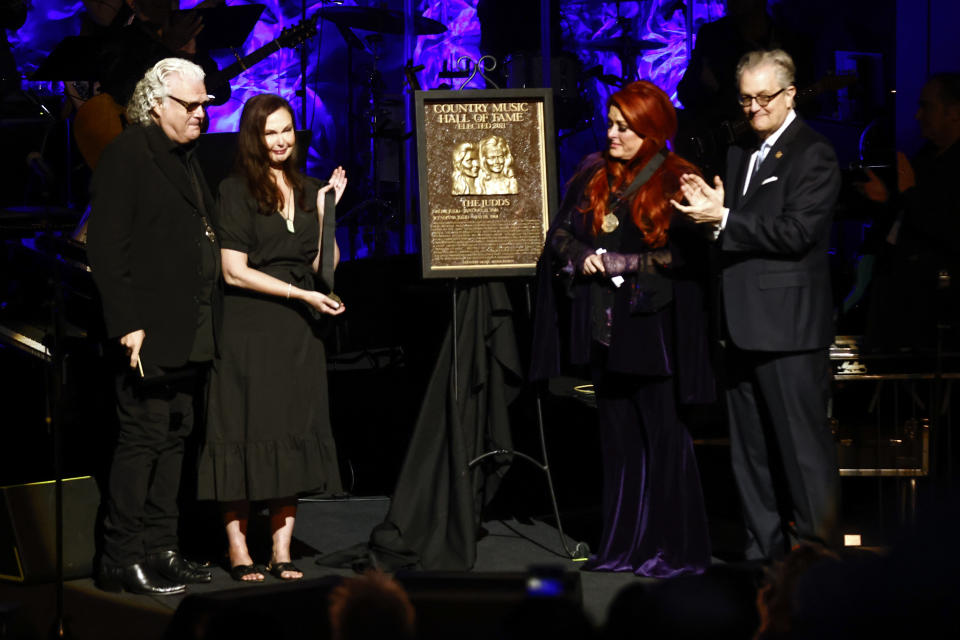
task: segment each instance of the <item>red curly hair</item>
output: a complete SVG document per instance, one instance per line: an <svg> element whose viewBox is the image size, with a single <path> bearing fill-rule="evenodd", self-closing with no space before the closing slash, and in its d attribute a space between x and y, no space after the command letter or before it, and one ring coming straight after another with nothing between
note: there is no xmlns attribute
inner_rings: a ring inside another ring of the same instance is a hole
<svg viewBox="0 0 960 640"><path fill-rule="evenodd" d="M673 138L677 129L677 118L675 110L666 93L649 81L643 80L630 83L610 96L606 106L618 108L630 129L644 138L640 149L633 158L625 162L610 157L609 152L604 152L605 163L590 179L586 188L588 203L581 211L587 216L592 216L591 227L595 237L600 231L603 218L607 213L611 190L615 193L627 188L640 170ZM674 153L670 152L664 162L631 199L631 216L635 224L643 233L647 245L652 248L662 247L666 242L672 211L670 201L680 192L680 176L686 173L701 174L695 166Z"/></svg>

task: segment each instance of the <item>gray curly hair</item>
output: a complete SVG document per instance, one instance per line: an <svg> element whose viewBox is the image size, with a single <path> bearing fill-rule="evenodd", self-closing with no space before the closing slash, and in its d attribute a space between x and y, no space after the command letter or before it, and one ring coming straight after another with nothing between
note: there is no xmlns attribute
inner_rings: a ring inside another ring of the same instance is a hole
<svg viewBox="0 0 960 640"><path fill-rule="evenodd" d="M177 75L183 78L203 81L205 75L203 69L194 63L182 58L172 57L161 60L148 70L144 76L137 84L126 108L128 121L142 125L149 125L154 123L152 112L168 94L168 83L170 76Z"/></svg>

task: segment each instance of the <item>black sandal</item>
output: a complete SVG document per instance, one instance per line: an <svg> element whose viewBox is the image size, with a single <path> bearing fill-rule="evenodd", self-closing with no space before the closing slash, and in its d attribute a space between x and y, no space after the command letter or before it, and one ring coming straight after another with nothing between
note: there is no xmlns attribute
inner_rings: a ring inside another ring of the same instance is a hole
<svg viewBox="0 0 960 640"><path fill-rule="evenodd" d="M247 576L258 573L264 575L268 572L265 566L254 564L242 565L232 566L229 571L232 578L237 581L247 583L254 583L263 582L264 578L250 580L244 579Z"/></svg>
<svg viewBox="0 0 960 640"><path fill-rule="evenodd" d="M276 578L283 580L289 581L302 579L303 575L303 572L291 562L278 562L267 567L267 571ZM283 572L297 572L302 575L299 577L284 577Z"/></svg>

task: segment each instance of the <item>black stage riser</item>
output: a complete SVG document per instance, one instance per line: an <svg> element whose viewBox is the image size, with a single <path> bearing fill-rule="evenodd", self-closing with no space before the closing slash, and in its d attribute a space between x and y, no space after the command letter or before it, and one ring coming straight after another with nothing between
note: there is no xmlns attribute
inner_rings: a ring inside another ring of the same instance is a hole
<svg viewBox="0 0 960 640"><path fill-rule="evenodd" d="M558 576L561 594L545 600L528 595L529 574L517 572L496 574L444 572L397 573L397 578L407 592L416 612L418 640L487 639L502 636L504 625L513 622L508 618L526 603L547 601L546 607L578 610L583 600L579 573L564 573ZM301 638L320 640L331 637L327 609L330 591L340 584L341 578L328 577L287 584L262 586L187 596L179 606L164 636L169 640L184 638L211 640L222 638L268 637L272 640L291 640Z"/></svg>

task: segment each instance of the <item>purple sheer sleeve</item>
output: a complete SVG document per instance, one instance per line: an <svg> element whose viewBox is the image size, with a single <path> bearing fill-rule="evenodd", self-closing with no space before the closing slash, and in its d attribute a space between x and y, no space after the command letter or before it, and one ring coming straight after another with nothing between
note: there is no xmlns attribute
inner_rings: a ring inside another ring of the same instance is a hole
<svg viewBox="0 0 960 640"><path fill-rule="evenodd" d="M609 278L627 273L656 273L658 269L669 265L672 260L672 254L669 248L663 248L639 254L635 253L623 254L616 252L607 252L601 255L605 272Z"/></svg>

